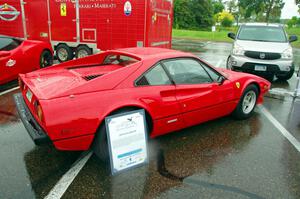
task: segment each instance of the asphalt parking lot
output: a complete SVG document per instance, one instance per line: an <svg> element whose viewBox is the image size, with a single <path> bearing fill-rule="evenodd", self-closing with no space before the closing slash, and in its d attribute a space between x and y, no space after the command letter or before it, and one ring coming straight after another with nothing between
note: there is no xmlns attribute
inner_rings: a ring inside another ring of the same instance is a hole
<svg viewBox="0 0 300 199"><path fill-rule="evenodd" d="M204 198L300 198L300 99L293 100L288 97L275 97L270 95L266 96L264 104L256 108L254 115L250 119L243 121L236 121L229 116L154 139L149 140L150 161L148 165L114 176L110 175L109 165L102 162L89 153L56 151L52 146L37 147L31 140L18 116L13 100L13 94L19 90L7 90L14 87L14 83L5 87L0 96L0 198L55 198L60 195L64 198ZM209 43L181 40L175 40L173 47L181 50L190 51L215 66L225 68L226 60L232 45L225 43ZM273 81L272 87L293 91L296 85L296 75L290 80L286 82ZM296 64L300 65L300 50L295 50Z"/></svg>

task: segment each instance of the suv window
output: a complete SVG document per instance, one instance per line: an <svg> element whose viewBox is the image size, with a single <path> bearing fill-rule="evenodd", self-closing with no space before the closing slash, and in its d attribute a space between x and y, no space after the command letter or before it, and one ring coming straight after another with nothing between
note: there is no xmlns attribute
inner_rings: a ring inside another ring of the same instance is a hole
<svg viewBox="0 0 300 199"><path fill-rule="evenodd" d="M163 63L170 74L172 78L176 84L195 84L208 83L212 82L212 80L204 69L200 63L195 60L191 59L177 59L175 60L167 61Z"/></svg>
<svg viewBox="0 0 300 199"><path fill-rule="evenodd" d="M0 50L6 51L10 51L18 47L21 43L22 42L11 38L1 37L0 38Z"/></svg>
<svg viewBox="0 0 300 199"><path fill-rule="evenodd" d="M154 85L170 85L172 84L165 71L161 65L162 64L158 64L151 69L139 79L136 83L137 86Z"/></svg>
<svg viewBox="0 0 300 199"><path fill-rule="evenodd" d="M261 41L268 42L287 42L287 40L285 32L282 27L261 26L260 26L241 26L238 35L238 39L241 40Z"/></svg>

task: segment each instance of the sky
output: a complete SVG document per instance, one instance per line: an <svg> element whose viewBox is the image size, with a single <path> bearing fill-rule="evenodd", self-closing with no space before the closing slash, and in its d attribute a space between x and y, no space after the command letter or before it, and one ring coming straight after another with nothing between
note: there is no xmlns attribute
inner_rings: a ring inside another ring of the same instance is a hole
<svg viewBox="0 0 300 199"><path fill-rule="evenodd" d="M284 8L282 9L281 18L284 19L289 19L293 17L294 16L300 17L299 13L298 12L298 5L297 7L294 0L284 0L285 4Z"/></svg>

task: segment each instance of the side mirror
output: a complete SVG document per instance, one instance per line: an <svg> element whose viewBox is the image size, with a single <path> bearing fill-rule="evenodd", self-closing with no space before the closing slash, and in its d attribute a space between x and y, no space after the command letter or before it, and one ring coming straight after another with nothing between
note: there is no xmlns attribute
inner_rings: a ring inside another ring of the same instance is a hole
<svg viewBox="0 0 300 199"><path fill-rule="evenodd" d="M0 51L0 57L6 57L11 55L12 54L8 51Z"/></svg>
<svg viewBox="0 0 300 199"><path fill-rule="evenodd" d="M234 33L230 32L230 34L229 32L227 36L230 38L235 40L236 39L236 35Z"/></svg>
<svg viewBox="0 0 300 199"><path fill-rule="evenodd" d="M223 76L221 74L217 80L217 82L220 86L221 85L225 82L226 78Z"/></svg>
<svg viewBox="0 0 300 199"><path fill-rule="evenodd" d="M295 35L291 35L289 38L289 42L293 42L298 40L298 37Z"/></svg>

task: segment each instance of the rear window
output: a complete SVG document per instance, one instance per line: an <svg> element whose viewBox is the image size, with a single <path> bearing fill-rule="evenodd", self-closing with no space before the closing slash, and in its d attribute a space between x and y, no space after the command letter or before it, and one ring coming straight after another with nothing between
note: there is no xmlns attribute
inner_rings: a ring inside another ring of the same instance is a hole
<svg viewBox="0 0 300 199"><path fill-rule="evenodd" d="M3 37L0 37L0 50L6 51L10 51L18 47L21 43L21 41L15 39Z"/></svg>
<svg viewBox="0 0 300 199"><path fill-rule="evenodd" d="M259 26L241 26L240 30L238 34L238 39L241 40L259 41L268 42L287 42L286 34L285 33L282 27Z"/></svg>
<svg viewBox="0 0 300 199"><path fill-rule="evenodd" d="M124 55L116 54L112 54L107 56L106 57L104 60L102 64L105 65L115 65L126 66L137 62L140 60L135 59L135 58Z"/></svg>

